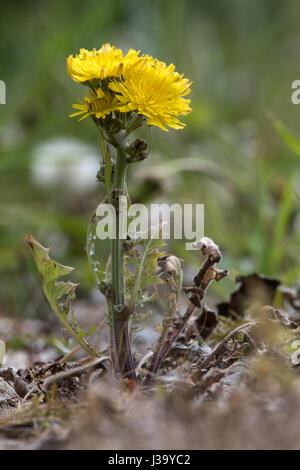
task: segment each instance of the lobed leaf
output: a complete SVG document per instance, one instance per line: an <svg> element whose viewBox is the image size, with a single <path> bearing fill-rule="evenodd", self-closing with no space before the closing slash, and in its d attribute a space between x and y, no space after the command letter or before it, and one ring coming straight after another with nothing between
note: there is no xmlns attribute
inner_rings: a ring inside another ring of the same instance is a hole
<svg viewBox="0 0 300 470"><path fill-rule="evenodd" d="M49 257L49 253L50 249L42 246L33 236L29 235L25 237L25 241L29 247L33 256L35 263L42 278L44 292L54 312L74 339L92 356L98 355L87 343L84 338L89 335L81 330L75 317L74 312L72 312L72 325L68 320L68 313L71 307L71 300L75 298L75 291L78 284L68 281L58 281L59 278L71 273L74 268L60 264Z"/></svg>

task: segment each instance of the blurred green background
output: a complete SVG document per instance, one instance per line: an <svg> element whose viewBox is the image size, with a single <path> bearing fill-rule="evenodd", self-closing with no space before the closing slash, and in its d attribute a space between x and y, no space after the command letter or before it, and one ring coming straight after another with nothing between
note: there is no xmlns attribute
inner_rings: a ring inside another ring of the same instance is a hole
<svg viewBox="0 0 300 470"><path fill-rule="evenodd" d="M6 2L1 5L0 77L7 85L7 105L0 105L0 270L0 314L21 317L43 315L45 307L36 271L23 240L26 234L31 233L44 245L52 247L52 256L60 262L77 267L73 278L80 281L79 298L92 298L93 282L84 253L86 229L90 214L100 200L102 189L94 180L98 165L98 135L93 123L87 119L80 123L68 117L72 104L83 96L85 89L67 76L65 64L66 57L84 47L89 49L108 42L126 51L132 47L176 65L177 70L193 81L191 98L193 111L185 120L185 130L165 132L153 128L151 157L130 169L129 186L134 202L192 202L205 204L205 235L213 238L224 253L223 266L230 270L230 278L214 287L219 298L228 297L236 274L255 271L280 278L291 285L297 282L300 273L299 252L299 156L286 145L275 129L269 113L277 117L296 135L300 135L300 107L291 103L291 83L300 77L300 43L299 20L300 6L298 0L215 0L210 2L191 0L114 0ZM172 243L172 250L193 268L199 264L198 254L185 251L182 242Z"/></svg>

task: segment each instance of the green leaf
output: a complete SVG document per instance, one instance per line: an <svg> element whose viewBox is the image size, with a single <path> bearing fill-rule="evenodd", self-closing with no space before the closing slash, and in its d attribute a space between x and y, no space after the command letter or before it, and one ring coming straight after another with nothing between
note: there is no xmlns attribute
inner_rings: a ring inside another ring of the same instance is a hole
<svg viewBox="0 0 300 470"><path fill-rule="evenodd" d="M274 126L278 133L282 138L289 148L299 157L300 157L300 139L299 139L278 119L275 116L271 115L270 116Z"/></svg>
<svg viewBox="0 0 300 470"><path fill-rule="evenodd" d="M278 213L273 231L273 239L269 245L270 249L269 254L268 267L268 271L271 273L278 268L283 257L285 253L285 243L284 239L288 229L288 225L290 220L292 211L294 206L293 204L294 190L294 180L295 178L292 172L287 179L283 192L282 198L280 202Z"/></svg>
<svg viewBox="0 0 300 470"><path fill-rule="evenodd" d="M143 304L144 296L144 292L147 287L163 283L163 282L157 273L157 260L165 254L159 250L166 245L161 238L159 239L144 239L137 241L125 257L124 262L126 289L127 296L129 297L129 310L133 309L135 304Z"/></svg>
<svg viewBox="0 0 300 470"><path fill-rule="evenodd" d="M29 235L24 239L30 248L37 267L42 277L45 294L48 299L51 306L56 305L61 310L66 312L67 314L71 299L75 297L75 290L78 284L75 284L70 281L65 282L63 281L57 281L57 279L72 272L74 268L62 265L56 262L49 257L49 248L44 247L36 241L33 237ZM67 295L66 303L61 303L57 302L65 295Z"/></svg>
<svg viewBox="0 0 300 470"><path fill-rule="evenodd" d="M50 344L57 348L63 355L66 355L70 353L72 349L72 348L69 347L63 342L57 338L56 337L52 337L51 339L50 337Z"/></svg>
<svg viewBox="0 0 300 470"><path fill-rule="evenodd" d="M83 338L88 335L80 330L73 312L72 313L72 325L68 320L68 313L71 308L71 300L75 298L75 290L78 285L70 281L58 281L58 278L71 273L74 268L60 264L53 260L49 256L49 249L42 246L33 236L29 235L25 237L25 241L29 247L33 256L35 263L42 278L44 292L52 309L67 330L86 352L93 356L98 356L97 352L92 349Z"/></svg>

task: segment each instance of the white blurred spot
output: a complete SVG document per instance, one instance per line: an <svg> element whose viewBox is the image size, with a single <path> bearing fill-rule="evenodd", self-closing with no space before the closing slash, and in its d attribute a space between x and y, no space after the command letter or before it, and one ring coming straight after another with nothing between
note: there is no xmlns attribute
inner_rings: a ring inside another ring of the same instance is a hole
<svg viewBox="0 0 300 470"><path fill-rule="evenodd" d="M34 183L40 186L49 188L59 186L72 192L80 193L90 190L96 183L96 175L100 167L100 156L94 148L77 140L68 138L56 138L37 145L34 150L34 157L31 170Z"/></svg>

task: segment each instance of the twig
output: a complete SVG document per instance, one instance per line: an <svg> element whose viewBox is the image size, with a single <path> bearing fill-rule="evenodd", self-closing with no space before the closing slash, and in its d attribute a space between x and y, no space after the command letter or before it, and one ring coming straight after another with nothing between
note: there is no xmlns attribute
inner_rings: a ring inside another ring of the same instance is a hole
<svg viewBox="0 0 300 470"><path fill-rule="evenodd" d="M234 336L239 332L257 325L257 321L253 321L249 322L239 326L227 334L225 338L219 342L211 352L204 360L200 359L196 364L196 366L201 366L201 369L205 367L212 361L214 357L220 353L227 342Z"/></svg>
<svg viewBox="0 0 300 470"><path fill-rule="evenodd" d="M49 390L50 386L54 383L60 380L74 376L82 374L82 373L91 368L101 365L104 361L109 360L111 360L109 356L104 356L104 357L97 359L94 361L90 363L86 364L64 371L58 373L53 375L46 379L43 383L43 388L45 392Z"/></svg>
<svg viewBox="0 0 300 470"><path fill-rule="evenodd" d="M67 362L74 354L80 350L81 346L80 347L79 345L74 348L68 353L59 360L57 361L59 364Z"/></svg>

